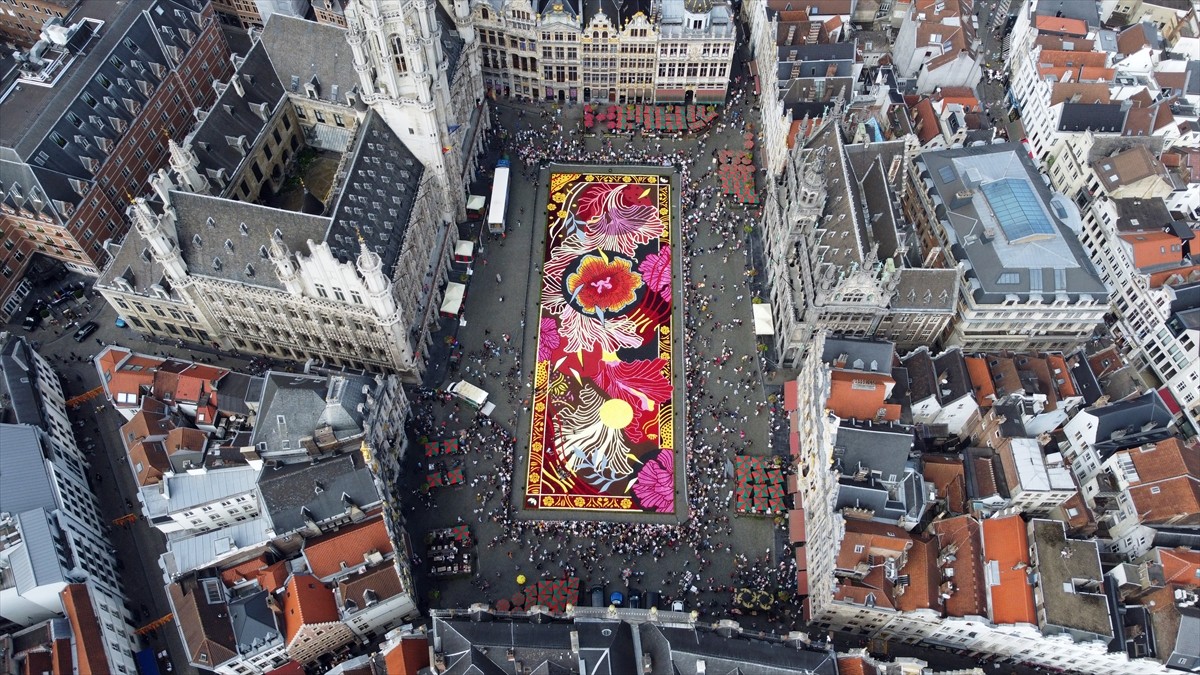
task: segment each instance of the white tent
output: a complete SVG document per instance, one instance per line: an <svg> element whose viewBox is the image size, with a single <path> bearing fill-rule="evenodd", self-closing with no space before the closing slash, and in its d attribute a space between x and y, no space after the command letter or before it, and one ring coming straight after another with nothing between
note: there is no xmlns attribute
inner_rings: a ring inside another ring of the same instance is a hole
<svg viewBox="0 0 1200 675"><path fill-rule="evenodd" d="M461 309L466 288L462 283L450 282L447 286L444 296L443 302L440 309L440 313L447 316L457 316Z"/></svg>
<svg viewBox="0 0 1200 675"><path fill-rule="evenodd" d="M481 195L469 195L469 197L466 205L466 209L472 211L482 211L486 204L486 197Z"/></svg>
<svg viewBox="0 0 1200 675"><path fill-rule="evenodd" d="M774 333L772 312L770 306L764 303L752 304L755 335L773 335Z"/></svg>
<svg viewBox="0 0 1200 675"><path fill-rule="evenodd" d="M470 262L473 258L474 242L467 240L459 240L455 247L454 257L456 262Z"/></svg>

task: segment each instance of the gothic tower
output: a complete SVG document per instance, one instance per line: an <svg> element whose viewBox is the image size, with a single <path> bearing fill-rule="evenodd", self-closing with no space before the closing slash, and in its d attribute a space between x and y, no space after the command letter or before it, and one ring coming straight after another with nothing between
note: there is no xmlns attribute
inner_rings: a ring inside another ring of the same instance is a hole
<svg viewBox="0 0 1200 675"><path fill-rule="evenodd" d="M209 194L209 183L206 177L199 171L199 161L192 149L192 144L186 141L182 146L172 138L169 142L170 165L180 179L183 188L191 192L202 194Z"/></svg>
<svg viewBox="0 0 1200 675"><path fill-rule="evenodd" d="M439 212L444 222L453 223L465 217L465 190L461 150L455 146L453 131L468 124L471 108L457 110L452 97L448 58L443 46L441 23L437 15L437 0L356 0L346 6L347 38L353 53L354 67L359 78L362 100L383 117L393 131L434 175L438 186ZM474 31L467 30L460 34L474 53ZM459 68L477 68L476 58L461 58ZM473 107L477 100L471 97L469 103Z"/></svg>
<svg viewBox="0 0 1200 675"><path fill-rule="evenodd" d="M388 342L395 362L414 364L414 357L406 331L400 309L393 294L393 285L382 269L382 262L378 254L372 252L360 235L360 253L356 261L356 267L365 284L368 295L368 304L374 311L378 319L378 324L381 329L387 332L390 338Z"/></svg>
<svg viewBox="0 0 1200 675"><path fill-rule="evenodd" d="M162 215L156 214L144 198L135 198L126 213L134 224L139 234L147 244L151 255L163 268L165 274L172 283L178 285L186 285L189 281L187 266L179 250L175 211L170 200L170 190L174 187L165 171L160 169L158 173L152 176L151 183L155 191L162 200L164 206Z"/></svg>

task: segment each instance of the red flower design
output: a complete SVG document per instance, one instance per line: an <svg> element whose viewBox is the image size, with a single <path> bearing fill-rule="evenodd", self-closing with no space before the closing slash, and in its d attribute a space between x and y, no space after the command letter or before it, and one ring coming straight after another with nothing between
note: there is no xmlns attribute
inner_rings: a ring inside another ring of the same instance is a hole
<svg viewBox="0 0 1200 675"><path fill-rule="evenodd" d="M568 276L566 282L567 292L575 298L583 311L588 313L605 312L617 312L636 300L636 292L643 284L641 275L632 271L632 262L622 258L609 258L602 254L586 256L582 259L576 271Z"/></svg>

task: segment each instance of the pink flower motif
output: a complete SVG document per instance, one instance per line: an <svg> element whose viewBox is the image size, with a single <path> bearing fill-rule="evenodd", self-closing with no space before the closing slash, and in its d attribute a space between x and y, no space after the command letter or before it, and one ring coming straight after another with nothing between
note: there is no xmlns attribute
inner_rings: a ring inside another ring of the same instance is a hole
<svg viewBox="0 0 1200 675"><path fill-rule="evenodd" d="M663 248L659 252L645 256L639 266L639 272L642 276L644 283L652 290L660 294L662 298L668 302L671 302L671 248Z"/></svg>
<svg viewBox="0 0 1200 675"><path fill-rule="evenodd" d="M538 360L544 360L549 359L557 348L561 345L561 340L555 319L551 318L542 318L540 322L540 334L538 346Z"/></svg>
<svg viewBox="0 0 1200 675"><path fill-rule="evenodd" d="M652 460L644 465L639 472L633 490L644 509L660 512L673 512L674 500L674 456L672 450L663 450Z"/></svg>

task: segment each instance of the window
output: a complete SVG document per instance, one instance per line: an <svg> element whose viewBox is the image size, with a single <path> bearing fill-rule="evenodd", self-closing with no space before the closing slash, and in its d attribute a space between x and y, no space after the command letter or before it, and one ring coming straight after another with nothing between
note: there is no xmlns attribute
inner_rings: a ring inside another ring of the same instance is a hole
<svg viewBox="0 0 1200 675"><path fill-rule="evenodd" d="M315 284L314 286L317 293L319 297L324 298L328 298L328 294L326 288L321 284Z"/></svg>

